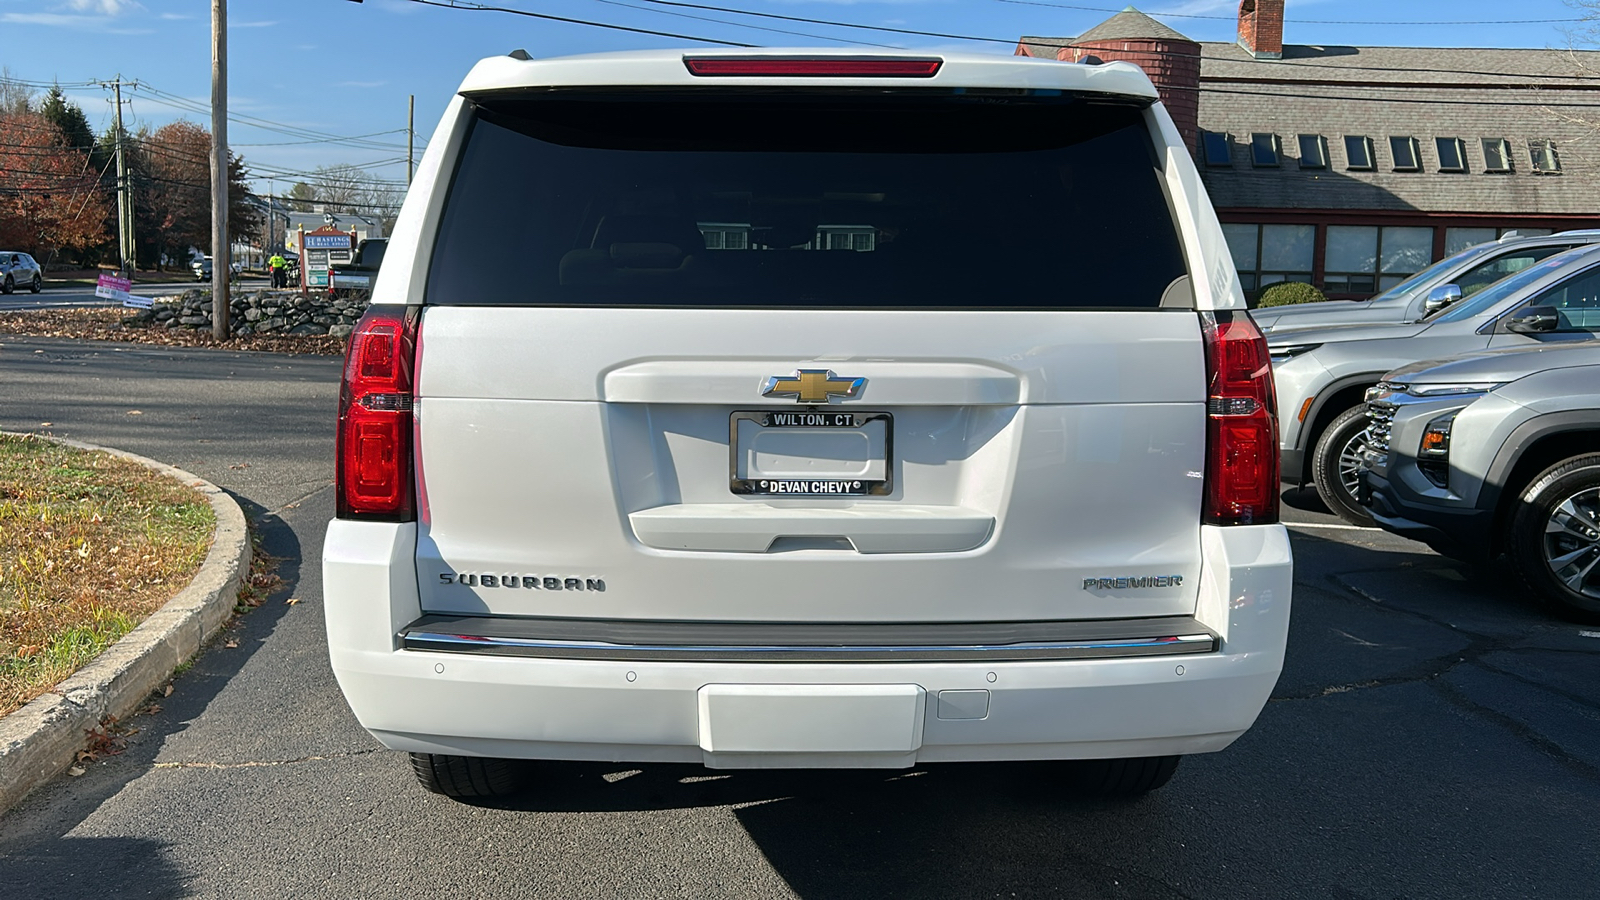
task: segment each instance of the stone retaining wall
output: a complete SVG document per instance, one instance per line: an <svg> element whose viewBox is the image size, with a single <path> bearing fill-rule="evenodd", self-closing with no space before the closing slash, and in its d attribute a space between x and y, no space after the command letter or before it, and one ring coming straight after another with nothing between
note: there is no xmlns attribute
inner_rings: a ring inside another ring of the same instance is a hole
<svg viewBox="0 0 1600 900"><path fill-rule="evenodd" d="M325 293L311 293L303 298L298 291L262 290L258 291L234 291L230 304L230 330L234 335L269 334L348 336L368 305L366 296L329 298ZM212 326L212 296L209 289L191 289L178 296L157 300L152 309L139 311L128 320L128 324L170 328L184 328L209 331Z"/></svg>

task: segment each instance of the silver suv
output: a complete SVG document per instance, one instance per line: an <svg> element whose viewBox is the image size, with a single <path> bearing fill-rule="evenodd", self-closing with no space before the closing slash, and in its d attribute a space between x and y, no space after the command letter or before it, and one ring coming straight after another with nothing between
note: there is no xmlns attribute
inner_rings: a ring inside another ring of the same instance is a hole
<svg viewBox="0 0 1600 900"><path fill-rule="evenodd" d="M26 287L35 295L43 289L42 269L32 256L26 253L10 251L0 251L0 293L11 294L19 288Z"/></svg>
<svg viewBox="0 0 1600 900"><path fill-rule="evenodd" d="M1600 344L1578 344L1473 354L1441 362L1421 363L1393 371L1368 393L1369 443L1362 479L1362 500L1385 529L1422 541L1443 554L1462 559L1488 559L1505 552L1520 575L1535 591L1568 610L1592 618L1600 615Z"/></svg>
<svg viewBox="0 0 1600 900"><path fill-rule="evenodd" d="M1256 309L1251 313L1264 333L1295 328L1368 323L1393 324L1417 322L1441 308L1477 292L1503 278L1516 273L1549 256L1584 245L1600 242L1600 230L1576 230L1550 235L1521 237L1512 232L1498 240L1469 247L1435 263L1373 299L1358 301L1333 301Z"/></svg>
<svg viewBox="0 0 1600 900"><path fill-rule="evenodd" d="M1164 784L1183 755L1222 750L1254 723L1282 668L1293 576L1289 542L1278 517L1275 404L1265 342L1249 319L1224 240L1181 137L1139 68L956 55L640 52L533 62L521 54L480 62L450 103L408 194L344 370L338 442L338 510L323 551L331 666L357 719L387 747L409 752L424 787L456 797L513 791L526 758L698 763L714 768L903 767L931 761L1052 760L1102 793L1137 794Z"/></svg>
<svg viewBox="0 0 1600 900"><path fill-rule="evenodd" d="M1284 478L1292 483L1312 482L1329 507L1352 524L1372 525L1370 514L1355 499L1359 468L1366 440L1366 421L1362 404L1365 392L1391 370L1421 360L1442 358L1479 350L1543 346L1591 341L1600 329L1600 245L1589 245L1551 256L1418 323L1398 325L1355 325L1275 331L1271 336L1271 351L1279 393Z"/></svg>

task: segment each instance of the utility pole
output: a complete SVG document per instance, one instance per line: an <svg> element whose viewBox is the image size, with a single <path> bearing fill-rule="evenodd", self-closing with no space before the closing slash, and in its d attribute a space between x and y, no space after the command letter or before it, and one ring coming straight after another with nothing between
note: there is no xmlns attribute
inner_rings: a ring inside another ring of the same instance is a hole
<svg viewBox="0 0 1600 900"><path fill-rule="evenodd" d="M115 116L115 152L117 169L119 261L123 277L130 277L135 264L134 225L133 206L124 145L124 132L122 112L123 101L121 91L123 83L120 73L112 85L114 90Z"/></svg>
<svg viewBox="0 0 1600 900"><path fill-rule="evenodd" d="M407 170L407 183L409 188L412 181L414 162L414 93L409 96L408 109L408 123L407 127L408 141Z"/></svg>
<svg viewBox="0 0 1600 900"><path fill-rule="evenodd" d="M229 323L231 276L231 243L228 226L228 196L229 180L227 142L227 15L226 0L212 0L212 82L211 99L212 139L210 165L211 171L213 271L212 337L219 341L227 339L230 332Z"/></svg>

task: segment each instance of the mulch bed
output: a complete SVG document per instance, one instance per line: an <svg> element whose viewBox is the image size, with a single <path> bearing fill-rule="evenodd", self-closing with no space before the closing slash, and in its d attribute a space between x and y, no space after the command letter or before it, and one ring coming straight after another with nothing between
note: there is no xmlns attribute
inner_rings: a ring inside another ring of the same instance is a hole
<svg viewBox="0 0 1600 900"><path fill-rule="evenodd" d="M0 334L175 346L318 355L340 355L344 353L345 339L326 335L262 335L236 336L221 342L214 340L209 332L186 328L144 327L124 323L130 311L114 307L0 311Z"/></svg>

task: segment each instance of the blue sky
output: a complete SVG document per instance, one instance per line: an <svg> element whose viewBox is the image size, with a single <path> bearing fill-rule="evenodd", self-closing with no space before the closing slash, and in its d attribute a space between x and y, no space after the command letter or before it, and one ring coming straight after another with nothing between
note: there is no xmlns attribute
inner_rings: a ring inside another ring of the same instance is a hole
<svg viewBox="0 0 1600 900"><path fill-rule="evenodd" d="M430 135L451 93L475 60L521 47L536 57L615 50L712 45L490 12L442 9L404 0L234 0L230 5L230 112L250 119L230 124L230 143L261 176L276 171L275 190L286 190L296 174L326 163L358 163L384 179L404 180L406 95L416 94L418 147ZM0 0L0 62L12 78L41 83L60 82L100 131L113 114L108 91L84 83L116 77L141 82L124 113L154 128L180 117L209 126L209 4L201 0ZM610 24L761 45L850 47L854 41L927 49L1008 53L1019 35L1075 35L1120 10L1118 0L1036 0L692 0L703 4L806 18L1000 39L1005 42L976 42L880 33L655 4L647 0L483 0L496 5ZM1390 0L1290 0L1285 39L1287 43L1467 47L1569 47L1579 13L1561 0L1406 2ZM1138 7L1196 40L1233 40L1237 0L1161 0ZM1500 24L1337 24L1332 22L1495 22ZM783 35L735 23L804 33ZM1504 20L1570 20L1504 25ZM353 141L327 141L329 136L366 136Z"/></svg>

